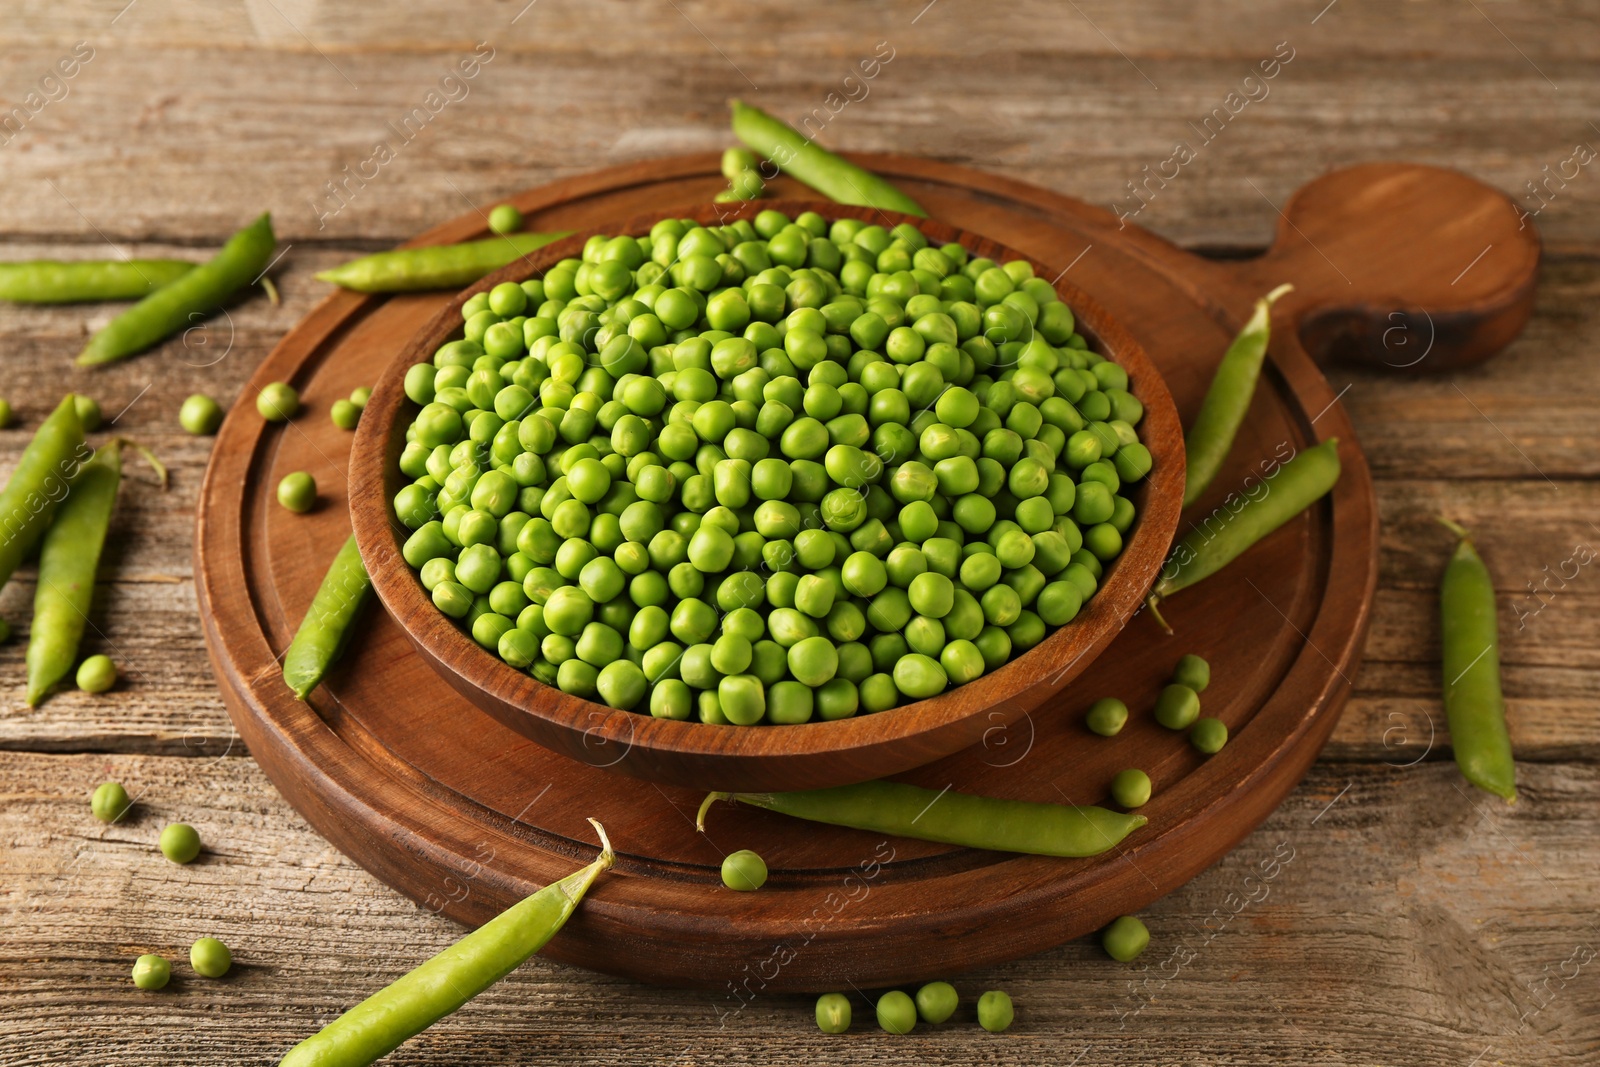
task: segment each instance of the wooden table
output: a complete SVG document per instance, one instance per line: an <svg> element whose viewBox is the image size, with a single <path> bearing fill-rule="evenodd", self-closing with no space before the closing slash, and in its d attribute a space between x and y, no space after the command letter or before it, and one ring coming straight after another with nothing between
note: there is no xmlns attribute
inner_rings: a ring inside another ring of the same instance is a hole
<svg viewBox="0 0 1600 1067"><path fill-rule="evenodd" d="M205 659L190 566L192 509L209 442L176 432L177 405L196 390L230 401L261 356L326 292L312 272L525 186L600 165L727 144L722 100L739 94L795 120L815 108L826 144L929 155L998 171L1126 212L1140 205L1129 193L1213 112L1254 94L1144 206L1136 220L1192 248L1238 256L1264 245L1284 197L1327 166L1388 157L1461 167L1536 208L1548 255L1536 317L1510 351L1477 371L1417 380L1333 366L1379 483L1384 552L1372 634L1354 695L1320 763L1282 809L1219 866L1148 911L1153 947L1137 965L1115 964L1088 941L958 980L965 992L1005 987L1018 1003L1018 1025L999 1038L966 1023L895 1040L874 1030L864 1003L849 1038L820 1036L804 999L769 996L724 1019L708 995L650 988L537 960L391 1059L396 1063L1076 1063L1557 1064L1593 1062L1600 1047L1596 864L1600 864L1600 618L1595 551L1600 263L1596 22L1582 5L1282 3L1136 4L818 3L794 10L690 1L654 6L427 0L390 12L305 0L70 2L7 10L0 70L0 184L2 257L204 254L262 207L273 208L284 247L281 308L256 298L154 354L90 375L69 358L111 309L0 309L0 389L31 429L66 388L87 392L174 469L170 493L132 480L123 493L88 648L112 653L128 676L111 695L61 694L34 711L22 705L23 645L0 647L0 1064L272 1063L290 1044L461 932L368 877L308 829L235 742ZM1436 581L1449 547L1437 513L1472 526L1500 585L1504 668L1522 797L1514 808L1467 790L1450 761L1438 695ZM130 986L131 959L150 950L181 960L190 940L209 933L232 945L237 967L224 982L181 977L159 995ZM140 800L132 821L108 829L87 818L87 793L103 778L120 778ZM162 824L181 819L200 827L210 851L188 868L165 863L152 848ZM26 570L0 594L0 615L25 624L34 586ZM0 431L0 469L10 469L27 433ZM440 82L482 40L476 77ZM39 82L76 54L73 77ZM876 54L875 78L845 78ZM1276 78L1243 82L1274 57ZM383 140L393 159L366 164Z"/></svg>

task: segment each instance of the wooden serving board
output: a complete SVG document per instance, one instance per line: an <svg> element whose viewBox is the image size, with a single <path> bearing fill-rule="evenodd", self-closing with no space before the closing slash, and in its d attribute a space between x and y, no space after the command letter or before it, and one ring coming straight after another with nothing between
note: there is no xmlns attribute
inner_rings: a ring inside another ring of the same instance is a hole
<svg viewBox="0 0 1600 1067"><path fill-rule="evenodd" d="M195 572L212 661L237 729L279 789L337 847L424 907L474 925L594 856L591 815L605 823L621 858L545 954L613 974L707 988L730 1014L761 992L865 988L940 977L1040 950L1088 932L1174 889L1223 856L1297 784L1331 730L1359 662L1375 580L1378 523L1368 471L1344 412L1303 345L1421 369L1488 356L1514 336L1529 312L1539 248L1500 194L1453 172L1399 165L1362 166L1315 180L1285 207L1275 247L1255 261L1205 262L1090 206L1004 178L923 160L878 156L859 161L897 181L935 216L1062 268L1133 332L1167 379L1185 421L1193 416L1215 363L1258 295L1287 280L1299 290L1280 304L1270 362L1229 464L1179 534L1300 447L1337 435L1345 471L1335 492L1224 572L1167 604L1175 638L1139 614L1058 702L986 737L983 744L902 777L926 786L1045 801L1106 803L1113 774L1139 766L1155 780L1147 827L1095 860L1059 860L966 850L807 824L756 810L715 807L706 837L692 827L701 795L607 772L618 751L598 742L586 763L547 752L476 710L434 675L382 611L371 611L329 680L303 705L280 683L278 660L349 526L344 475L351 435L330 424L328 405L374 378L449 297L330 295L264 361L220 432L198 510ZM648 161L560 182L512 197L534 229L576 229L706 202L723 184L711 155ZM1209 759L1152 721L1148 709L1182 653L1205 655L1214 675L1202 705L1227 723L1234 739ZM751 895L724 890L717 872L723 854L755 847L773 870L766 888ZM308 410L286 426L265 426L250 400L270 380L292 381ZM317 477L324 503L304 517L276 506L273 489L281 475L302 468ZM1134 716L1117 738L1097 738L1081 725L1082 710L1107 694L1126 700ZM419 244L483 237L485 220L474 213L423 234ZM780 179L779 196L805 193Z"/></svg>

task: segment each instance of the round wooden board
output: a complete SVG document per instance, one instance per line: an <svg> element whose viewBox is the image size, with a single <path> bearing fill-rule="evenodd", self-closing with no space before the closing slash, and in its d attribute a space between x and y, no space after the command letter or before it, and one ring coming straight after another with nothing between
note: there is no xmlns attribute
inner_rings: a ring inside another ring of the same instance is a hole
<svg viewBox="0 0 1600 1067"><path fill-rule="evenodd" d="M717 806L706 837L695 834L692 815L702 796L605 771L618 749L597 743L587 764L545 751L476 710L431 672L390 618L373 609L327 682L303 705L281 683L278 660L349 526L344 473L351 436L327 419L329 404L370 382L449 297L441 293L379 298L336 292L292 331L258 370L219 436L197 513L196 572L212 662L239 733L280 790L335 846L424 907L474 925L594 856L593 816L605 823L621 858L545 954L610 973L717 990L730 1013L756 992L869 987L933 978L1041 950L1087 932L1174 889L1222 856L1270 812L1302 776L1332 728L1360 656L1376 574L1376 515L1369 474L1342 408L1290 328L1279 332L1250 417L1214 490L1186 517L1185 529L1273 461L1326 436L1340 436L1344 475L1334 494L1254 548L1246 559L1166 606L1176 638L1140 614L1058 702L986 737L984 744L901 777L926 786L1045 801L1107 802L1109 779L1122 768L1143 767L1156 783L1147 825L1114 851L1091 860L1059 860L958 849L807 824L760 811ZM1353 262L1352 233L1380 246L1406 218L1425 222L1441 171L1428 189L1381 172L1355 184L1389 183L1376 208L1388 225L1352 226L1328 212L1304 215L1263 259L1235 264L1203 262L1100 211L1034 187L930 161L862 156L861 162L893 178L941 220L990 236L1043 262L1061 264L1139 339L1168 380L1182 416L1193 417L1213 365L1258 294L1281 280L1299 283L1292 314L1359 305L1367 317L1389 312L1392 277L1377 272L1330 283L1320 257L1335 241ZM633 163L515 196L533 229L577 229L707 201L721 185L714 155ZM1183 652L1204 654L1214 673L1203 706L1228 724L1234 740L1210 759L1152 721L1148 708ZM721 887L717 865L728 850L756 847L773 870L761 893L736 894ZM307 412L284 426L264 425L249 400L269 380L289 380L302 392ZM272 492L282 474L303 468L316 477L324 502L304 517L277 507ZM1135 713L1118 738L1100 739L1081 726L1082 709L1101 695L1121 696ZM1518 290L1449 292L1452 303L1503 330ZM470 214L422 235L421 244L483 236L484 218ZM780 179L780 196L804 192Z"/></svg>

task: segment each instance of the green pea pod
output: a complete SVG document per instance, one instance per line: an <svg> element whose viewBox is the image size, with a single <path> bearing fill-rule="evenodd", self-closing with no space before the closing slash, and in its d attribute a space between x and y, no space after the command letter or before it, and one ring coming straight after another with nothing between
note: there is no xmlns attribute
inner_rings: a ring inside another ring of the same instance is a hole
<svg viewBox="0 0 1600 1067"><path fill-rule="evenodd" d="M90 261L31 261L0 264L0 300L22 303L51 304L139 299L167 285L195 269L195 264L186 261L158 259L154 260Z"/></svg>
<svg viewBox="0 0 1600 1067"><path fill-rule="evenodd" d="M711 792L700 807L696 825L703 833L706 813L713 801L724 799L783 813L797 818L910 838L991 850L1063 857L1087 857L1106 852L1148 821L1143 815L1117 813L1106 809L990 798L949 791L936 791L897 782L876 781L809 791L762 793Z"/></svg>
<svg viewBox="0 0 1600 1067"><path fill-rule="evenodd" d="M730 104L732 111L732 131L739 139L787 173L838 203L873 207L924 217L928 214L918 203L886 180L822 148L779 119L757 108L733 100Z"/></svg>
<svg viewBox="0 0 1600 1067"><path fill-rule="evenodd" d="M358 551L354 537L350 537L344 544L333 561L284 658L283 678L301 701L318 685L347 642L353 621L371 589L371 582Z"/></svg>
<svg viewBox="0 0 1600 1067"><path fill-rule="evenodd" d="M1256 301L1252 316L1228 348L1214 375L1201 409L1186 436L1186 485L1183 504L1188 507L1209 487L1224 462L1251 403L1269 341L1271 305L1294 288L1285 283Z"/></svg>
<svg viewBox="0 0 1600 1067"><path fill-rule="evenodd" d="M0 496L0 587L4 586L20 562L32 552L67 494L71 480L90 455L84 444L83 428L73 395L69 394L40 426L22 456Z"/></svg>
<svg viewBox="0 0 1600 1067"><path fill-rule="evenodd" d="M462 288L548 244L570 235L572 231L542 233L518 233L478 241L396 250L370 255L317 274L317 278L351 290L370 293Z"/></svg>
<svg viewBox="0 0 1600 1067"><path fill-rule="evenodd" d="M592 818L604 849L594 863L537 891L344 1014L314 1036L302 1042L282 1058L279 1067L364 1067L460 1007L534 955L561 929L598 876L614 865L614 852L602 826Z"/></svg>
<svg viewBox="0 0 1600 1067"><path fill-rule="evenodd" d="M35 707L74 666L91 605L99 563L121 479L121 442L115 439L95 453L73 480L67 497L42 540L32 627L26 656L27 670L26 704Z"/></svg>
<svg viewBox="0 0 1600 1067"><path fill-rule="evenodd" d="M141 300L95 334L77 359L78 365L95 366L115 362L140 352L218 311L226 300L243 287L255 281L267 267L276 244L269 214L264 214L231 237L215 257Z"/></svg>
<svg viewBox="0 0 1600 1067"><path fill-rule="evenodd" d="M1444 519L1439 520L1460 539L1442 578L1440 590L1443 696L1455 759L1466 780L1511 802L1516 799L1514 762L1505 719L1505 707L1500 681L1495 595L1491 576L1465 529Z"/></svg>
<svg viewBox="0 0 1600 1067"><path fill-rule="evenodd" d="M1163 629L1172 632L1159 611L1159 601L1212 575L1330 491L1337 482L1342 468L1337 453L1338 438L1331 438L1313 448L1302 451L1262 482L1264 493L1245 502L1237 511L1205 517L1175 548L1162 575L1146 604Z"/></svg>

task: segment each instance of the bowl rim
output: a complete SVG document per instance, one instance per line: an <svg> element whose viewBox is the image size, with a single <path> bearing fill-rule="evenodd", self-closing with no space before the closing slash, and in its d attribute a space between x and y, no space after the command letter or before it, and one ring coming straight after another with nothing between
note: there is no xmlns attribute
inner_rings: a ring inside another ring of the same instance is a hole
<svg viewBox="0 0 1600 1067"><path fill-rule="evenodd" d="M477 703L477 693L567 734L578 751L603 753L597 763L636 773L624 756L639 747L685 759L766 760L803 756L816 766L831 756L867 747L884 754L890 746L915 750L911 762L884 759L875 772L835 780L835 784L895 773L957 751L1005 727L1030 710L1015 698L1042 691L1041 703L1081 672L1141 608L1176 534L1184 481L1183 435L1171 393L1140 343L1091 296L1037 260L978 233L929 219L866 207L794 198L697 205L661 210L582 230L525 255L461 291L406 343L376 382L351 446L349 500L354 535L378 597L430 663ZM1144 496L1121 553L1106 569L1098 589L1075 618L997 670L934 697L840 720L748 727L654 718L647 712L620 710L562 692L505 663L439 610L399 551L409 533L391 510L403 437L401 416L416 409L403 390L404 373L462 328L460 309L467 300L502 283L536 276L563 258L577 257L592 235L643 235L660 218L679 217L710 225L727 224L771 208L794 217L811 210L830 220L849 217L886 226L911 222L934 243L960 242L973 254L1003 263L1023 259L1067 301L1092 349L1122 366L1129 374L1129 389L1145 407L1139 437L1158 461L1136 491ZM518 732L548 745L548 730L508 720Z"/></svg>

